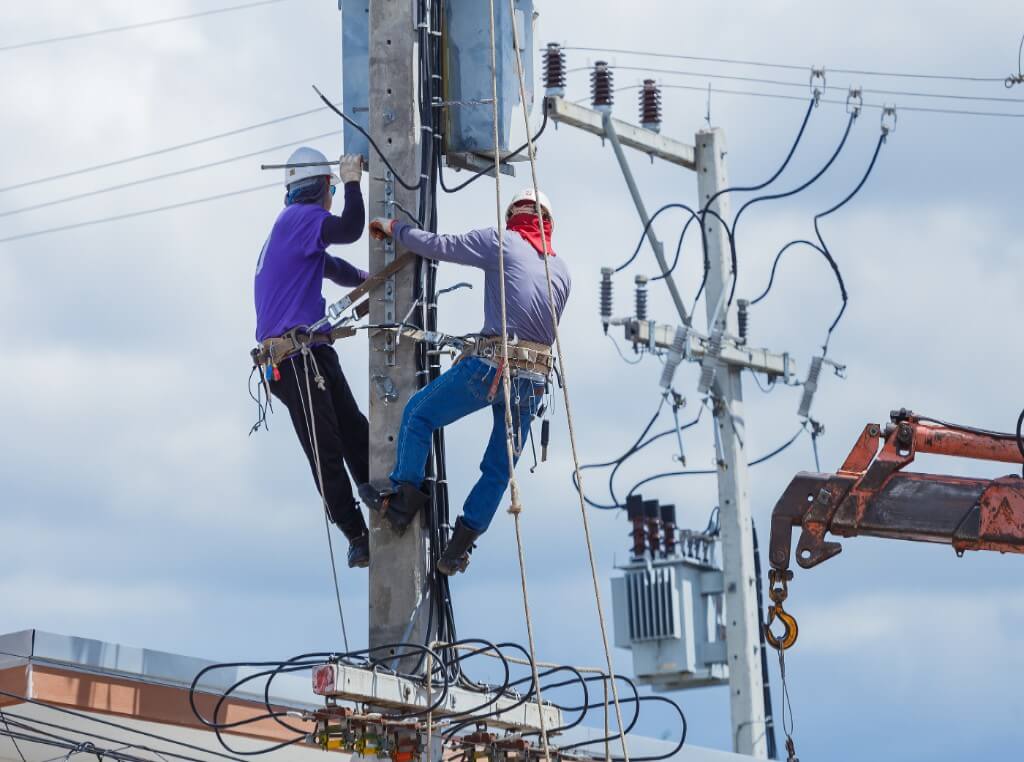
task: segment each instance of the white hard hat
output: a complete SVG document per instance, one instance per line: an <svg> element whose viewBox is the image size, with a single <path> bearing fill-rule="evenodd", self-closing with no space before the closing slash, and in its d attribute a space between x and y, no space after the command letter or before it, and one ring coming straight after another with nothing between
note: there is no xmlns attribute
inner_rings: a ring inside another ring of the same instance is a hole
<svg viewBox="0 0 1024 762"><path fill-rule="evenodd" d="M333 173L325 155L317 149L303 146L295 150L288 159L288 165L313 163L322 164L317 166L287 167L285 171L285 183L286 187L296 182L309 178L319 176L328 176L332 184L337 184L341 180Z"/></svg>
<svg viewBox="0 0 1024 762"><path fill-rule="evenodd" d="M542 192L535 193L534 188L526 188L515 194L508 206L506 212L506 219L508 219L514 207L523 202L539 203L542 210L547 216L553 220L553 214L551 205L547 196Z"/></svg>

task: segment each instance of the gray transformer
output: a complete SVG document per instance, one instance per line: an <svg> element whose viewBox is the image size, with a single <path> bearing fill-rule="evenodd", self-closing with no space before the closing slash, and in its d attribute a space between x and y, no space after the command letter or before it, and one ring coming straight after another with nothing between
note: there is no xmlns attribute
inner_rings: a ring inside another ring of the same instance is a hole
<svg viewBox="0 0 1024 762"><path fill-rule="evenodd" d="M634 673L637 683L651 685L656 691L668 691L728 683L728 671L724 630L723 573L707 556L691 556L679 552L664 558L637 558L619 567L625 574L612 580L615 646L632 650Z"/></svg>
<svg viewBox="0 0 1024 762"><path fill-rule="evenodd" d="M479 0L446 0L444 7L444 91L445 151L451 159L461 155L474 154L488 158L494 154L494 134L490 23L490 4ZM514 18L508 0L494 3L497 57L498 131L499 147L502 157L508 154L513 115L521 103L517 68L513 40L512 23L516 24L526 87L527 112L532 110L534 82L534 58L533 31L535 15L533 0L515 0Z"/></svg>

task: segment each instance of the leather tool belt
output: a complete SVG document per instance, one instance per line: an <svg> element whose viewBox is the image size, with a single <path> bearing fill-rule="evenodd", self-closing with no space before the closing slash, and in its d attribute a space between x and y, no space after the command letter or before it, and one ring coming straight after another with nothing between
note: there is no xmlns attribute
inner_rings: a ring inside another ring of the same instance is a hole
<svg viewBox="0 0 1024 762"><path fill-rule="evenodd" d="M337 339L354 334L354 329L343 327L329 332L309 334L304 331L294 329L279 337L271 337L266 339L250 352L255 365L262 366L274 366L302 351L302 345L331 344Z"/></svg>
<svg viewBox="0 0 1024 762"><path fill-rule="evenodd" d="M508 342L508 356L505 355L501 336L478 336L472 347L466 349L463 356L474 356L493 361L500 365L507 361L511 369L539 374L546 376L552 371L554 360L550 346L542 343L520 340Z"/></svg>

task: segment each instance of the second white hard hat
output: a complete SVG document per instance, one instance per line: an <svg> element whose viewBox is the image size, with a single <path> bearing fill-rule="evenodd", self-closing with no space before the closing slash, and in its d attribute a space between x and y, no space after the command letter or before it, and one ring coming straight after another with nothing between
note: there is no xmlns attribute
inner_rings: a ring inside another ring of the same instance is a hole
<svg viewBox="0 0 1024 762"><path fill-rule="evenodd" d="M285 183L286 187L294 183L311 177L322 176L328 176L332 184L336 184L341 181L332 171L325 154L316 149L304 146L295 150L288 159L288 164L313 164L313 166L304 166L300 167L290 166L285 168Z"/></svg>
<svg viewBox="0 0 1024 762"><path fill-rule="evenodd" d="M512 210L515 206L524 202L530 202L534 204L538 202L542 210L547 216L553 220L553 214L550 202L547 196L542 192L535 193L534 188L526 188L515 194L508 206L506 212L506 219L510 218Z"/></svg>

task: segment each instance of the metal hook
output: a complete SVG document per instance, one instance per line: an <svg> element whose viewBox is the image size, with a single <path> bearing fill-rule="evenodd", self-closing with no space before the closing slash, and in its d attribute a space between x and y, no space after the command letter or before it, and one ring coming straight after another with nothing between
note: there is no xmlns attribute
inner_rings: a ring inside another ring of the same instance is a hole
<svg viewBox="0 0 1024 762"><path fill-rule="evenodd" d="M765 625L765 633L766 641L775 649L781 651L787 650L795 644L799 633L797 621L792 615L784 611L781 603L769 606L767 621ZM782 623L785 629L780 637L776 637L772 631L771 626L777 618Z"/></svg>

